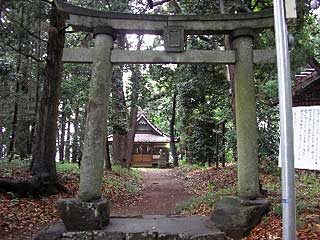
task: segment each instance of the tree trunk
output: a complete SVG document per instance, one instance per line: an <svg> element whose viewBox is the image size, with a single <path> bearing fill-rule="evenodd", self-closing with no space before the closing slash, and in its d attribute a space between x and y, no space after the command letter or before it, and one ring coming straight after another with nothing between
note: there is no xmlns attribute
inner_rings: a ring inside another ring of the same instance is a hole
<svg viewBox="0 0 320 240"><path fill-rule="evenodd" d="M126 142L128 129L126 104L124 91L123 90L123 66L119 66L114 69L112 78L113 82L112 93L112 102L113 114L112 118L113 126L113 132L112 153L112 157L113 163L119 164L125 167L126 157ZM119 34L117 40L120 48L125 48L125 37Z"/></svg>
<svg viewBox="0 0 320 240"><path fill-rule="evenodd" d="M66 158L67 162L70 162L71 161L70 156L70 146L71 140L70 142L71 135L71 131L70 133L71 127L71 114L68 114L67 121L68 121L67 124L67 132L66 136L65 153L65 160Z"/></svg>
<svg viewBox="0 0 320 240"><path fill-rule="evenodd" d="M14 108L12 124L12 129L10 139L9 147L8 149L9 161L10 163L13 159L15 150L16 136L17 123L18 109L18 104L17 99L14 104ZM19 91L19 80L17 77L16 84L16 95Z"/></svg>
<svg viewBox="0 0 320 240"><path fill-rule="evenodd" d="M32 115L34 115L34 112L29 110L30 108L30 102L29 88L31 84L32 61L30 59L23 57L21 63L21 68L20 91L18 97L18 104L19 110L17 114L16 151L20 156L21 160L27 158L28 150L30 144L31 138L30 131L30 127L32 123ZM27 34L23 39L22 52L30 54L32 51L32 47L30 44L29 35ZM24 27L29 29L31 25L30 16L30 12L26 12L22 15L23 23Z"/></svg>
<svg viewBox="0 0 320 240"><path fill-rule="evenodd" d="M14 156L15 151L16 139L16 135L18 119L18 104L20 88L20 82L21 80L19 76L22 62L22 56L19 54L17 57L17 67L16 72L18 76L17 78L16 76L15 92L14 111L13 110L12 126L11 130L10 139L8 150L9 162L11 162ZM21 25L24 25L24 9L23 4L20 9L20 21ZM19 38L18 47L20 53L23 49L22 45L23 47L22 34Z"/></svg>
<svg viewBox="0 0 320 240"><path fill-rule="evenodd" d="M131 95L131 100L130 113L128 127L128 132L126 140L126 167L130 167L132 159L133 148L137 122L137 117L139 101L139 97L141 86L140 88L141 82L141 73L140 66L138 65L134 65L130 67L132 72L131 80L132 84ZM143 37L142 36L138 36L137 50L140 50L143 41Z"/></svg>
<svg viewBox="0 0 320 240"><path fill-rule="evenodd" d="M4 132L4 128L1 126L4 126L4 124L0 118L0 160L4 160L5 158L5 154L4 141L5 143L4 138L5 140Z"/></svg>
<svg viewBox="0 0 320 240"><path fill-rule="evenodd" d="M85 109L83 113L80 115L80 119L79 136L79 147L78 162L79 168L81 164L81 162L83 151L83 144L85 135L85 126L87 115L87 110Z"/></svg>
<svg viewBox="0 0 320 240"><path fill-rule="evenodd" d="M62 70L62 56L65 39L65 16L59 12L53 3L50 15L50 26L48 30L49 38L47 48L47 60L45 70L45 77L41 99L38 114L38 118L35 135L35 142L33 146L32 165L33 181L38 181L44 193L53 194L59 191L61 186L58 181L55 158L56 152L56 135L59 99L61 90Z"/></svg>
<svg viewBox="0 0 320 240"><path fill-rule="evenodd" d="M64 162L64 157L65 141L65 137L66 117L65 110L66 104L66 100L64 100L62 105L61 120L61 130L60 128L61 133L60 137L59 152L59 160L60 162Z"/></svg>
<svg viewBox="0 0 320 240"><path fill-rule="evenodd" d="M138 107L136 106L132 106L131 108L129 120L129 128L126 141L126 161L125 163L127 168L130 167L132 159L133 147L134 143L134 139L136 130L137 120Z"/></svg>
<svg viewBox="0 0 320 240"><path fill-rule="evenodd" d="M8 0L0 0L0 20L2 18L2 14L6 7L6 1Z"/></svg>
<svg viewBox="0 0 320 240"><path fill-rule="evenodd" d="M230 84L230 89L232 100L232 115L234 130L236 127L236 117L235 98L235 86L234 88L235 80L235 67L236 66L228 64L230 65L226 65L226 76ZM230 38L229 34L224 36L224 41L225 49L228 50L232 49ZM224 0L220 0L220 12L221 14L225 14L225 5ZM233 155L235 160L237 160L237 150L235 144L232 145L235 147L232 147Z"/></svg>
<svg viewBox="0 0 320 240"><path fill-rule="evenodd" d="M173 159L173 164L176 168L178 165L178 156L175 143L175 132L174 125L175 127L176 109L176 104L177 92L178 91L174 90L172 98L172 109L170 123L170 148Z"/></svg>
<svg viewBox="0 0 320 240"><path fill-rule="evenodd" d="M106 139L106 152L105 165L105 169L108 170L112 170L111 161L110 157L109 144L108 139Z"/></svg>
<svg viewBox="0 0 320 240"><path fill-rule="evenodd" d="M120 68L115 69L113 73L113 80L112 97L113 117L112 115L113 129L112 155L113 163L119 164L125 166L126 157L125 154L126 145L127 131L128 131L127 126L127 113L124 93L123 88L122 71L122 67L118 67Z"/></svg>
<svg viewBox="0 0 320 240"><path fill-rule="evenodd" d="M35 106L34 110L35 116L37 115L38 111L39 102L40 82L41 68L41 64L42 63L38 62L36 64L36 75L35 94ZM41 57L41 30L42 22L41 20L42 16L41 5L41 1L39 1L39 9L40 15L39 17L37 29L38 31L37 35L38 39L36 47L36 54L39 60ZM32 153L32 146L34 143L35 132L36 124L36 117L32 123L30 137L30 143L31 141L29 152Z"/></svg>
<svg viewBox="0 0 320 240"><path fill-rule="evenodd" d="M216 155L215 159L216 161L216 168L220 167L219 166L219 136L217 132L215 134L215 141L216 149L215 154L216 152L215 156Z"/></svg>
<svg viewBox="0 0 320 240"><path fill-rule="evenodd" d="M79 117L79 106L77 106L74 113L75 115L74 124L73 122L74 131L72 143L72 157L71 162L76 163L78 159L79 151Z"/></svg>
<svg viewBox="0 0 320 240"><path fill-rule="evenodd" d="M226 160L225 157L225 128L226 130L225 125L225 121L224 119L221 123L221 140L222 152L221 159L222 167L225 167Z"/></svg>

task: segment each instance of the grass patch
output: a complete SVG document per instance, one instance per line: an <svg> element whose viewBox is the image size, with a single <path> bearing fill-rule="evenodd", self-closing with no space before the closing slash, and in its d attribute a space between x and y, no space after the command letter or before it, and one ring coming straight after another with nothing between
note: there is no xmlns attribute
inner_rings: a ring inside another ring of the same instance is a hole
<svg viewBox="0 0 320 240"><path fill-rule="evenodd" d="M125 181L120 177L112 175L108 175L108 176L104 178L103 183L104 192L108 195L112 195L119 196L126 192L126 193L134 195L139 193L141 189L140 186L139 182L135 181L135 179L125 179Z"/></svg>
<svg viewBox="0 0 320 240"><path fill-rule="evenodd" d="M80 169L77 163L70 163L66 162L62 163L58 162L60 163L56 163L57 171L58 173L67 174L75 174L79 175L80 173Z"/></svg>
<svg viewBox="0 0 320 240"><path fill-rule="evenodd" d="M188 215L208 215L208 212L211 212L213 208L217 201L221 199L221 197L227 196L230 195L234 195L236 191L236 187L233 186L228 188L218 190L214 192L210 191L205 194L206 195L198 196L194 196L185 201L178 204L176 206L173 213L175 214Z"/></svg>
<svg viewBox="0 0 320 240"><path fill-rule="evenodd" d="M320 206L318 199L320 199L320 174L314 171L296 170L296 182L295 186L296 192L296 205L297 215L307 211L312 212L319 208ZM280 177L275 177L270 179L264 184L264 188L268 191L268 198L272 203L272 212L276 215L281 216L282 212L281 199L281 181Z"/></svg>
<svg viewBox="0 0 320 240"><path fill-rule="evenodd" d="M129 168L125 168L120 165L114 164L116 165L112 165L112 172L120 176L125 176L134 178L139 181L142 180L142 175L141 175L139 170L137 169Z"/></svg>
<svg viewBox="0 0 320 240"><path fill-rule="evenodd" d="M112 199L116 199L120 197L123 198L129 198L132 196L138 195L141 191L141 187L142 177L139 171L135 169L124 168L119 165L112 165L112 171L106 171L103 181L103 190L104 194L108 196Z"/></svg>
<svg viewBox="0 0 320 240"><path fill-rule="evenodd" d="M13 159L10 163L8 160L0 161L0 167L1 169L18 168L28 168L30 164L31 160L21 160Z"/></svg>
<svg viewBox="0 0 320 240"><path fill-rule="evenodd" d="M320 197L320 174L316 172L310 171L302 171L297 174L296 180L297 198L297 213L301 213L305 211L314 211L315 209L320 207L319 201Z"/></svg>

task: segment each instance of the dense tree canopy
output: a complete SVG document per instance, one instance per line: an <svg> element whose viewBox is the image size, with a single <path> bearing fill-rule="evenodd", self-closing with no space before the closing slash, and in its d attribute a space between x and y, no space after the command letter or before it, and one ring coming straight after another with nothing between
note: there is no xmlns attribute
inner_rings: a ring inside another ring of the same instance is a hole
<svg viewBox="0 0 320 240"><path fill-rule="evenodd" d="M114 67L114 88L111 98L120 105L112 105L107 134L116 133L126 137L132 130L133 117L140 108L150 116L154 123L166 132L179 137L178 152L180 159L185 159L191 163L195 162L204 163L212 160L216 150L214 138L220 121L225 120L227 129L225 137L226 143L224 147L220 146L220 153L223 147L230 161L235 157L236 150L235 143L233 85L232 66L190 65L141 65L131 66L126 65ZM52 1L29 0L27 1L1 1L0 66L1 142L1 157L11 159L18 157L25 159L30 157L35 134L36 118L45 81L45 67L48 60L47 46L50 30L50 11L54 6ZM88 85L91 73L89 65L64 64L59 107L58 126L56 140L57 160L78 162L81 158L86 112L86 103L88 99ZM178 0L151 1L143 0L99 1L73 0L69 2L80 6L109 11L160 14L194 14L207 15L217 13L258 12L272 8L272 1L251 0L247 1L192 1ZM255 67L255 77L257 100L257 116L259 132L259 155L261 159L277 159L279 133L278 126L278 107L276 70L274 65L260 65ZM308 1L298 1L298 20L289 28L296 40L291 52L292 74L309 65L319 69L319 27L315 16L310 10ZM194 36L187 36L187 49L217 49L230 48L229 36ZM116 45L124 48L161 49L163 44L159 37L125 36L116 39ZM66 25L65 47L93 47L92 35L76 31ZM256 36L253 48L274 48L274 33L269 30ZM175 106L174 127L170 125L173 106Z"/></svg>

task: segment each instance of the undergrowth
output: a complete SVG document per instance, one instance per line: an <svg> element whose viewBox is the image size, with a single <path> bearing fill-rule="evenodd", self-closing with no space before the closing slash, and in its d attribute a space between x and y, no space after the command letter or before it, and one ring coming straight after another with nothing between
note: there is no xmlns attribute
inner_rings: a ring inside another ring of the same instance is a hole
<svg viewBox="0 0 320 240"><path fill-rule="evenodd" d="M130 169L124 168L118 165L112 165L112 171L105 171L103 179L103 191L105 196L110 199L116 199L124 196L128 197L139 194L141 190L142 177L139 171L135 169ZM11 162L5 161L0 161L0 177L14 180L28 178L31 174L29 171L30 160L24 161L15 159ZM80 169L77 163L72 163L66 162L62 163L58 162L56 164L57 172L61 177L63 179L67 179L65 184L70 184L70 179L68 176L73 176L72 179L77 189L80 173Z"/></svg>
<svg viewBox="0 0 320 240"><path fill-rule="evenodd" d="M122 198L127 198L137 196L141 191L142 176L138 170L132 169L124 168L119 165L112 165L112 171L106 171L103 180L103 191L105 195L109 196L113 196L113 199Z"/></svg>
<svg viewBox="0 0 320 240"><path fill-rule="evenodd" d="M236 165L229 165L225 168L208 168L201 166L192 166L184 165L177 170L181 178L185 181L185 185L190 192L196 195L188 200L177 205L175 211L176 214L180 213L185 215L200 214L209 214L217 200L224 196L231 195L236 195ZM295 183L296 195L296 206L298 219L304 214L302 213L319 211L320 207L320 171L300 170L296 169L295 173L296 179ZM269 166L265 162L260 169L260 179L262 186L267 192L267 193L264 197L271 201L271 215L280 216L282 212L281 199L281 169L273 162L269 162Z"/></svg>
<svg viewBox="0 0 320 240"><path fill-rule="evenodd" d="M56 163L57 171L58 173L65 174L74 174L79 175L80 173L80 169L77 163L73 163L65 162L63 163Z"/></svg>
<svg viewBox="0 0 320 240"><path fill-rule="evenodd" d="M236 191L236 189L233 185L232 187L224 189L220 189L220 190L214 192L210 191L208 192L204 195L198 196L194 196L183 202L176 205L176 206L173 213L175 214L188 215L207 215L208 210L210 212L213 208L216 203L221 197L226 196L233 195Z"/></svg>
<svg viewBox="0 0 320 240"><path fill-rule="evenodd" d="M320 202L319 204L320 194L320 173L315 171L296 170L296 179L295 183L296 197L296 210L298 215L304 212L312 212L320 208ZM276 215L281 216L282 212L281 199L281 181L280 177L274 176L274 179L270 181L270 180L264 183L264 187L268 192L268 198L272 203L272 212Z"/></svg>

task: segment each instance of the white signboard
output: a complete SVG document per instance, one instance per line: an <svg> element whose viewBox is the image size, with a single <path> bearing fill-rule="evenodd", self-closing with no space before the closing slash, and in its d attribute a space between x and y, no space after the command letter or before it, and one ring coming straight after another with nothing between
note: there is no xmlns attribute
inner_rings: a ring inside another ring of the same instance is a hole
<svg viewBox="0 0 320 240"><path fill-rule="evenodd" d="M304 169L316 170L320 170L320 106L312 106L308 107L294 107L293 110L294 141L294 149L295 163L294 161L295 168ZM279 165L282 163L279 161Z"/></svg>
<svg viewBox="0 0 320 240"><path fill-rule="evenodd" d="M285 14L287 19L296 18L297 18L296 8L296 4L295 0L285 0Z"/></svg>

